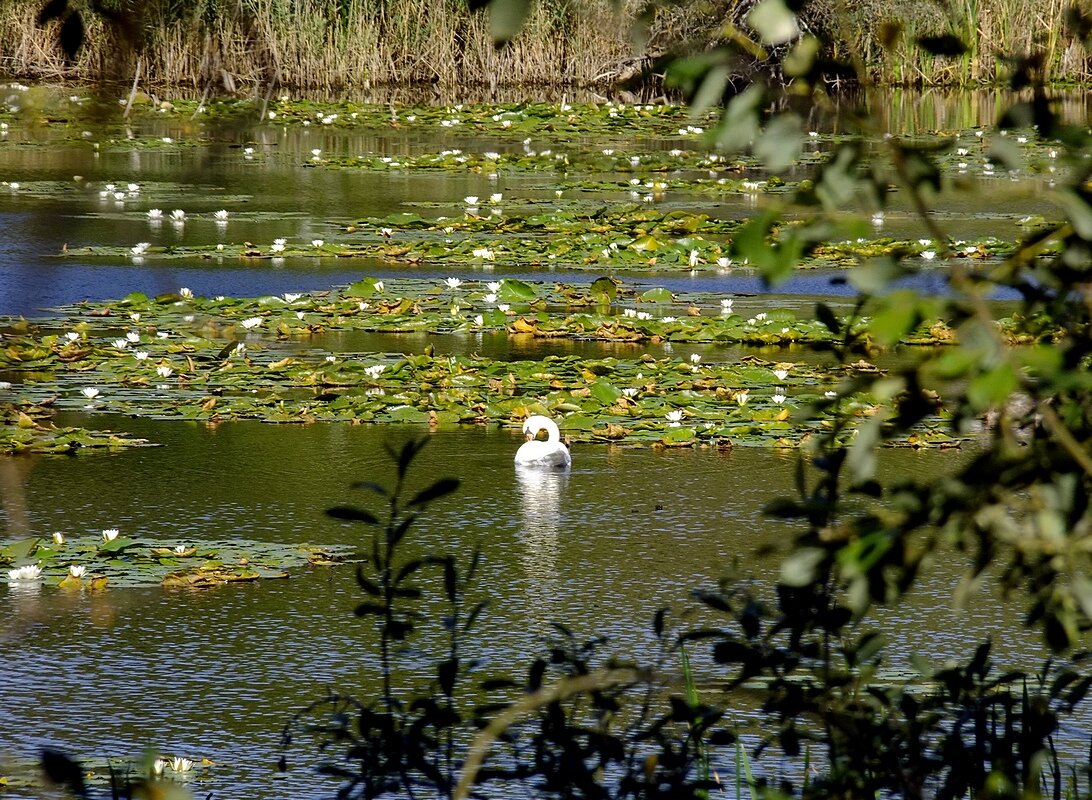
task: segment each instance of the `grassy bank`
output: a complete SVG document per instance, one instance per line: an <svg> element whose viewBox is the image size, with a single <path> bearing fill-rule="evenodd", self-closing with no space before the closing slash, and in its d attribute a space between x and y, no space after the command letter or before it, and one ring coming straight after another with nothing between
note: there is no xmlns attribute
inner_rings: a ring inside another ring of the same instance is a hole
<svg viewBox="0 0 1092 800"><path fill-rule="evenodd" d="M105 76L131 82L135 74L146 85L176 84L230 92L275 84L298 89L336 90L405 83L433 84L445 90L518 85L599 86L626 82L654 86L660 58L715 46L726 36L725 20L741 28L755 0L699 0L657 10L646 31L647 48L639 54L632 37L641 4L634 0L617 5L607 0L539 0L520 34L508 48L495 48L487 14L470 13L464 0L338 0L238 0L234 2L154 0L130 5L125 25L110 25L88 14L88 46L69 64L56 46L56 22L44 30L35 23L41 3L0 3L0 72L17 78L91 80ZM872 0L852 4L839 0L810 2L802 14L807 27L832 45L836 58L860 54L878 82L895 85L974 85L1003 81L1006 69L1002 54L1037 52L1051 81L1085 82L1092 77L1089 59L1082 45L1063 41L1067 3L1063 0L955 0L944 13L938 6L906 0ZM936 58L916 45L916 37L955 34L968 44L968 53L956 58Z"/></svg>

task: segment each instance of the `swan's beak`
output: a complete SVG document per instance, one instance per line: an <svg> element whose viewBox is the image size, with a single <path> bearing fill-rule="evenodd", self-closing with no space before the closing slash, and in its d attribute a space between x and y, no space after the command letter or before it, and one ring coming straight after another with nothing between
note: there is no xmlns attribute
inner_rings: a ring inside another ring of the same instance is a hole
<svg viewBox="0 0 1092 800"><path fill-rule="evenodd" d="M532 434L528 432L529 433L525 433L525 440L527 441L531 441L535 438Z"/></svg>

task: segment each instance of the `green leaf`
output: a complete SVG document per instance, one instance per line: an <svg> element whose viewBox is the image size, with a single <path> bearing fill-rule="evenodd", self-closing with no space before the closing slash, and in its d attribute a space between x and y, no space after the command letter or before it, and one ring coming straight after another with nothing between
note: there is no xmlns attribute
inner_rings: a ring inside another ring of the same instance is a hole
<svg viewBox="0 0 1092 800"><path fill-rule="evenodd" d="M360 280L349 285L345 290L346 296L356 298L370 298L377 292L376 286L378 279L368 277Z"/></svg>
<svg viewBox="0 0 1092 800"><path fill-rule="evenodd" d="M417 506L426 504L449 494L457 490L460 484L460 480L453 478L443 478L433 484L420 492L410 501L409 506Z"/></svg>
<svg viewBox="0 0 1092 800"><path fill-rule="evenodd" d="M691 100L690 116L695 119L700 117L709 109L720 103L730 78L730 71L726 65L716 65L706 72L697 91Z"/></svg>
<svg viewBox="0 0 1092 800"><path fill-rule="evenodd" d="M641 301L647 303L670 303L674 301L674 294L665 288L657 287L645 291L640 297Z"/></svg>
<svg viewBox="0 0 1092 800"><path fill-rule="evenodd" d="M1067 188L1056 192L1053 196L1056 202L1060 205L1080 237L1088 241L1092 241L1092 210L1086 197L1072 189Z"/></svg>
<svg viewBox="0 0 1092 800"><path fill-rule="evenodd" d="M894 259L889 257L884 257L871 260L853 269L848 271L848 279L851 285L861 293L870 294L877 294L888 288L895 280L907 274L907 270Z"/></svg>
<svg viewBox="0 0 1092 800"><path fill-rule="evenodd" d="M593 281L589 288L589 294L600 302L604 301L611 302L617 297L617 285L613 279L604 276Z"/></svg>
<svg viewBox="0 0 1092 800"><path fill-rule="evenodd" d="M1008 363L1003 363L986 372L973 377L967 387L966 395L973 407L981 411L993 407L997 407L1003 404L1017 387L1018 383L1012 367Z"/></svg>
<svg viewBox="0 0 1092 800"><path fill-rule="evenodd" d="M772 171L779 171L787 168L798 160L804 136L801 127L801 120L796 114L784 113L774 118L754 145L754 155L765 162L766 167Z"/></svg>
<svg viewBox="0 0 1092 800"><path fill-rule="evenodd" d="M800 31L795 15L789 9L783 0L762 0L751 11L747 17L747 23L758 33L765 44L775 45L787 42L798 36Z"/></svg>
<svg viewBox="0 0 1092 800"><path fill-rule="evenodd" d="M9 561L20 561L28 558L36 551L39 540L38 538L28 538L15 541L7 545L0 549L0 558Z"/></svg>
<svg viewBox="0 0 1092 800"><path fill-rule="evenodd" d="M530 302L537 299L537 292L533 286L523 281L513 278L505 278L502 283L498 295L498 299L503 302Z"/></svg>
<svg viewBox="0 0 1092 800"><path fill-rule="evenodd" d="M780 572L781 582L788 586L803 587L819 579L818 569L826 557L826 552L820 548L801 547L797 549L786 558L782 563Z"/></svg>
<svg viewBox="0 0 1092 800"><path fill-rule="evenodd" d="M728 103L717 130L717 142L723 148L730 151L736 151L749 147L758 136L760 131L759 110L765 98L765 93L762 87L757 84L752 84Z"/></svg>
<svg viewBox="0 0 1092 800"><path fill-rule="evenodd" d="M603 405L611 405L615 403L622 394L620 389L606 381L598 380L590 386L591 395Z"/></svg>
<svg viewBox="0 0 1092 800"><path fill-rule="evenodd" d="M878 343L887 346L893 346L920 323L921 318L916 305L916 292L904 290L892 294L884 298L883 305L873 316L869 329Z"/></svg>
<svg viewBox="0 0 1092 800"><path fill-rule="evenodd" d="M811 71L819 54L822 44L818 37L806 35L795 44L783 61L783 67L785 74L791 77L802 77L808 75Z"/></svg>
<svg viewBox="0 0 1092 800"><path fill-rule="evenodd" d="M98 548L101 553L117 553L135 544L135 540L123 537L119 537L112 540L102 542Z"/></svg>

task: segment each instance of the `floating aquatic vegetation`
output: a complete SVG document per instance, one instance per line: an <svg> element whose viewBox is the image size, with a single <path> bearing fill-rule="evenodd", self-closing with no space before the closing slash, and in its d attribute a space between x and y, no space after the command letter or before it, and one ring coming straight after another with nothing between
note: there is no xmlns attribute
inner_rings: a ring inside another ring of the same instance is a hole
<svg viewBox="0 0 1092 800"><path fill-rule="evenodd" d="M75 339L57 332L7 334L0 364L15 371L33 370L34 379L23 384L23 392L56 395L59 407L84 407L86 385L103 388L92 409L145 417L208 420L252 419L286 423L317 422L518 425L528 414L543 413L560 419L561 427L577 440L691 446L705 443L795 447L833 419L825 395L855 371L875 369L865 362L845 371L749 357L728 363L666 357L584 359L551 355L541 361L502 361L470 356L339 354L280 346L329 330L359 329L389 332L447 332L492 329L514 336L624 341L780 344L829 341L825 325L778 310L744 318L725 308L720 296L676 296L662 287L638 290L603 277L589 286L537 285L512 279L487 282L360 281L336 292L248 299L133 295L109 304L82 304L72 308ZM147 358L115 346L118 325L129 326L135 316L148 334L170 332L167 337L144 335ZM921 443L953 443L940 429L938 417L921 437ZM867 416L873 411L869 397L846 398L851 413ZM666 425L666 413L683 410L690 427Z"/></svg>
<svg viewBox="0 0 1092 800"><path fill-rule="evenodd" d="M135 438L123 433L92 430L75 427L58 427L51 422L52 410L44 406L26 402L6 403L0 401L0 455L25 453L48 454L71 454L87 450L111 450L155 445L144 439Z"/></svg>
<svg viewBox="0 0 1092 800"><path fill-rule="evenodd" d="M37 538L22 539L0 547L0 567L9 582L35 581L45 586L57 586L63 589L101 590L110 587L161 585L170 587L199 588L230 583L286 578L294 571L314 567L356 562L356 557L351 547L338 545L282 544L242 540L185 542L146 539L141 536L130 536L116 534L108 540L94 532L82 534L71 533L49 541Z"/></svg>

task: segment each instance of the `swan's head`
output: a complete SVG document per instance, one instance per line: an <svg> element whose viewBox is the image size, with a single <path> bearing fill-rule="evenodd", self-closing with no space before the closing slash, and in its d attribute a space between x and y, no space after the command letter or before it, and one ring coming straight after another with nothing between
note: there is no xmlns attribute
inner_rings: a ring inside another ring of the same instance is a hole
<svg viewBox="0 0 1092 800"><path fill-rule="evenodd" d="M540 415L534 415L527 418L523 425L523 430L529 440L536 438L538 433L543 430L547 431L549 441L560 441L560 432L558 426L550 418Z"/></svg>

